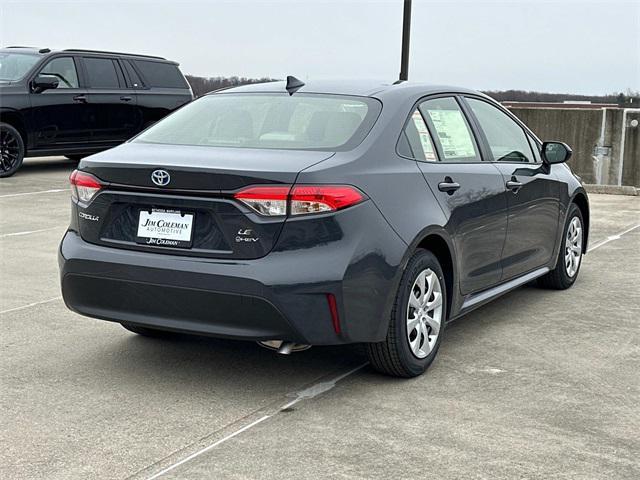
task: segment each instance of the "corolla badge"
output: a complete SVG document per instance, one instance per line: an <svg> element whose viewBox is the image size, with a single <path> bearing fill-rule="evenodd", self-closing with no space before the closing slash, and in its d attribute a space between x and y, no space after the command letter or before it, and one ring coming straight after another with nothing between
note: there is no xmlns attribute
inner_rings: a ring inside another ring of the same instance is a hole
<svg viewBox="0 0 640 480"><path fill-rule="evenodd" d="M170 174L165 170L160 169L152 171L151 178L153 183L159 186L167 186L170 182Z"/></svg>

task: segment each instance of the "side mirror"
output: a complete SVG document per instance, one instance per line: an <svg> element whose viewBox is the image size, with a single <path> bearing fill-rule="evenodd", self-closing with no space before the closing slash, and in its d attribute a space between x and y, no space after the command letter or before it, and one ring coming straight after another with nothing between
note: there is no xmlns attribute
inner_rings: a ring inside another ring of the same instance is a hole
<svg viewBox="0 0 640 480"><path fill-rule="evenodd" d="M542 146L542 156L545 162L549 164L553 164L562 163L568 161L572 155L572 151L570 147L566 144L562 142L550 141L552 142L544 142Z"/></svg>
<svg viewBox="0 0 640 480"><path fill-rule="evenodd" d="M52 89L56 89L59 85L59 81L54 77L46 75L38 75L32 82L32 88L35 93L40 93L46 90Z"/></svg>

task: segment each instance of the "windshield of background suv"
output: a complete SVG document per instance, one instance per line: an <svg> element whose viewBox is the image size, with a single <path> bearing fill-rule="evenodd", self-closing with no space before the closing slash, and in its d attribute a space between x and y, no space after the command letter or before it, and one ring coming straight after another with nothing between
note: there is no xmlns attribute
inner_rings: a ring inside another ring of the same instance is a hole
<svg viewBox="0 0 640 480"><path fill-rule="evenodd" d="M37 55L30 54L14 53L0 52L0 81L15 81L20 79L25 76L32 67L39 61L41 57Z"/></svg>
<svg viewBox="0 0 640 480"><path fill-rule="evenodd" d="M185 106L156 124L135 138L134 142L224 147L320 150L332 151L352 148L363 140L380 112L381 104L373 98L318 94L296 94L292 95L275 93L225 94L221 93L203 97Z"/></svg>

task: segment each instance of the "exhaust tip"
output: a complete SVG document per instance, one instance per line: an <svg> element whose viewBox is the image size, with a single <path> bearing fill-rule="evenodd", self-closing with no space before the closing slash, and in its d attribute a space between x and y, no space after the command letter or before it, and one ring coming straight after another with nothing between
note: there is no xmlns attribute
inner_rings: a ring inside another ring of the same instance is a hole
<svg viewBox="0 0 640 480"><path fill-rule="evenodd" d="M278 354L287 355L297 352L303 351L311 348L311 345L306 344L302 344L280 340L270 340L268 341L258 341L257 343L261 346L270 350L275 350Z"/></svg>

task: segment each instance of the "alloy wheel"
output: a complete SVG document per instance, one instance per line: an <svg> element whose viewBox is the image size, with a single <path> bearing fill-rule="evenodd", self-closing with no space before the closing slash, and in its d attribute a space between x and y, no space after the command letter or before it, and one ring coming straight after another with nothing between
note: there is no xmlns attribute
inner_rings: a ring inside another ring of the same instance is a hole
<svg viewBox="0 0 640 480"><path fill-rule="evenodd" d="M407 337L411 351L418 358L426 358L434 347L441 329L442 315L442 287L438 276L430 269L424 269L417 277L410 292L407 310Z"/></svg>
<svg viewBox="0 0 640 480"><path fill-rule="evenodd" d="M583 237L582 227L580 219L577 216L572 218L567 231L565 243L565 264L566 272L569 277L575 276L578 270L581 261Z"/></svg>
<svg viewBox="0 0 640 480"><path fill-rule="evenodd" d="M20 156L20 143L13 133L4 129L0 129L0 171L4 172L8 172L19 162Z"/></svg>

